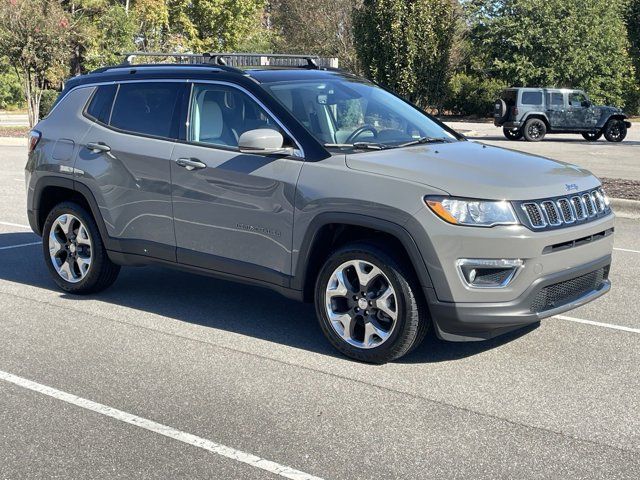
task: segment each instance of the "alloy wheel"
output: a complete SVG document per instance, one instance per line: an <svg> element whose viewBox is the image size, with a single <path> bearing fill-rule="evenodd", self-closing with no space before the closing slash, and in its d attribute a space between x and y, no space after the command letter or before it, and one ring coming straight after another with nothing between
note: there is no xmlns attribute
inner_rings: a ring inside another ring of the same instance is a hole
<svg viewBox="0 0 640 480"><path fill-rule="evenodd" d="M86 277L90 269L93 257L91 239L87 228L79 218L69 213L61 214L54 222L50 230L48 245L51 262L59 276L66 281L72 283L78 283Z"/></svg>
<svg viewBox="0 0 640 480"><path fill-rule="evenodd" d="M333 329L344 341L357 348L366 349L377 347L389 339L396 325L398 318L398 304L396 292L389 279L382 270L370 262L363 260L350 260L337 267L329 278L325 293L325 303L326 313Z"/></svg>

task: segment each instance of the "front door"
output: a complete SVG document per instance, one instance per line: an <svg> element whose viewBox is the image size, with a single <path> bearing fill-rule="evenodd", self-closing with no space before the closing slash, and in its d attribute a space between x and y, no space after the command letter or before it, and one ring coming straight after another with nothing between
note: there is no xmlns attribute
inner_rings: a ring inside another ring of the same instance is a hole
<svg viewBox="0 0 640 480"><path fill-rule="evenodd" d="M245 131L258 128L274 128L286 135L268 112L248 93L232 85L217 83L193 84L190 103L186 143L177 144L173 152L171 164L174 214L178 262L284 285L291 273L291 253L294 203L296 183L302 164L300 158L241 153L238 148L238 138Z"/></svg>
<svg viewBox="0 0 640 480"><path fill-rule="evenodd" d="M575 129L587 129L595 127L596 121L593 112L593 108L590 104L585 94L581 92L571 92L568 94L569 106L569 127Z"/></svg>

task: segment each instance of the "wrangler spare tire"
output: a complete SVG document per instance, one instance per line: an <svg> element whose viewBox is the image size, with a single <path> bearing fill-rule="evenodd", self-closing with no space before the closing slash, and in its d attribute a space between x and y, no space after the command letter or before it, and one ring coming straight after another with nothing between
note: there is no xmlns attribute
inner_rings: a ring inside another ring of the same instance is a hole
<svg viewBox="0 0 640 480"><path fill-rule="evenodd" d="M503 99L497 99L494 105L494 117L498 123L506 121L508 114L508 107L506 103Z"/></svg>

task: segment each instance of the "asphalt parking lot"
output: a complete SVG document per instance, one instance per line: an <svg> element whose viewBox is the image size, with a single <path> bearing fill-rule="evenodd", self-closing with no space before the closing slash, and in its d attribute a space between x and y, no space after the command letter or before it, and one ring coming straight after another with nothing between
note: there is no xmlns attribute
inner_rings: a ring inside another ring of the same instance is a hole
<svg viewBox="0 0 640 480"><path fill-rule="evenodd" d="M295 303L268 291L158 268L125 268L112 288L96 296L74 297L57 291L46 269L39 240L27 227L24 179L25 146L0 146L0 464L0 478L313 478L339 479L434 478L639 478L640 466L640 220L627 218L617 219L610 294L586 306L511 335L481 343L453 344L429 337L420 348L400 361L382 366L359 364L337 355L323 337L311 306ZM586 159L601 148L628 149L627 145L606 147L578 142ZM570 142L550 139L545 147L557 152ZM636 162L640 162L640 147L635 146Z"/></svg>

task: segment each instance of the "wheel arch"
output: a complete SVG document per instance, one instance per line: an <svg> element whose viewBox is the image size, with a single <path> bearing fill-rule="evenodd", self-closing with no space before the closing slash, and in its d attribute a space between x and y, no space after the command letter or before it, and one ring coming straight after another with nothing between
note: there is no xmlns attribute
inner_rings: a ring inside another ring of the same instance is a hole
<svg viewBox="0 0 640 480"><path fill-rule="evenodd" d="M310 223L301 245L292 283L292 287L297 290L301 290L305 301L311 301L317 275L328 256L338 247L352 241L365 240L392 246L393 252L400 255L400 260L405 260L422 286L432 287L432 282L427 270L426 264L414 239L410 232L401 225L391 221L361 214L337 212L333 213L324 212L315 217Z"/></svg>
<svg viewBox="0 0 640 480"><path fill-rule="evenodd" d="M551 127L550 123L545 113L541 112L530 112L524 115L522 122L524 127L524 123L530 119L535 118L542 120L545 124L547 131L550 131Z"/></svg>
<svg viewBox="0 0 640 480"><path fill-rule="evenodd" d="M74 201L82 206L91 213L98 226L103 242L107 242L109 238L103 219L99 212L99 208L94 196L89 189L83 184L70 178L56 177L41 177L35 185L33 202L34 208L34 225L31 226L38 235L42 235L42 232L46 218L53 207L58 204L64 201Z"/></svg>
<svg viewBox="0 0 640 480"><path fill-rule="evenodd" d="M596 127L601 129L605 129L604 128L609 121L613 119L618 120L625 121L627 120L627 116L621 113L614 113L607 116L603 116L599 121Z"/></svg>

